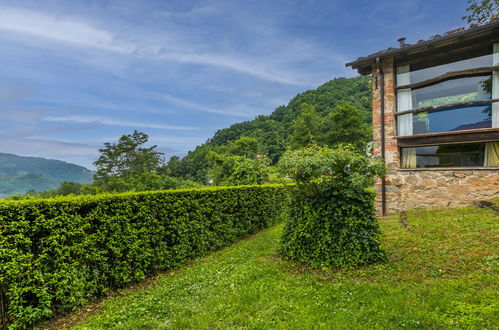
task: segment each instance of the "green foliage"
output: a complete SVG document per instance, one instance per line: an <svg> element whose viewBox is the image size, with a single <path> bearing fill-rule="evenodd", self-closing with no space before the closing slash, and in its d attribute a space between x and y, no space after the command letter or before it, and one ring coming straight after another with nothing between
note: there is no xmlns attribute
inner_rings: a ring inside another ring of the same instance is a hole
<svg viewBox="0 0 499 330"><path fill-rule="evenodd" d="M300 115L293 122L292 126L294 131L290 137L289 147L293 149L298 149L306 147L318 142L322 137L322 130L324 123L321 117L317 113L315 107L305 103L300 106Z"/></svg>
<svg viewBox="0 0 499 330"><path fill-rule="evenodd" d="M82 191L83 184L75 182L67 181L63 181L60 185L58 189L60 193L60 195L64 196L71 195L71 194L76 195L81 194L81 189Z"/></svg>
<svg viewBox="0 0 499 330"><path fill-rule="evenodd" d="M332 146L340 144L351 144L359 148L363 148L372 139L372 133L371 126L365 122L362 112L350 104L346 103L334 108L325 118L325 128L323 144L326 145Z"/></svg>
<svg viewBox="0 0 499 330"><path fill-rule="evenodd" d="M97 161L93 162L97 169L94 177L95 183L105 191L140 191L158 189L159 187L160 177L157 173L162 161L162 153L155 151L156 146L148 147L142 147L148 140L148 135L136 130L131 134L122 136L117 143L105 143L103 148L98 150L101 154Z"/></svg>
<svg viewBox="0 0 499 330"><path fill-rule="evenodd" d="M335 149L314 146L305 149L285 152L278 165L281 171L295 181L296 185L290 187L289 213L282 240L281 252L291 259L306 263L314 267L352 267L384 260L384 253L379 245L379 231L374 212L374 192L365 189L372 183L373 175L384 175L385 167L382 161L356 152L352 147L339 147Z"/></svg>
<svg viewBox="0 0 499 330"><path fill-rule="evenodd" d="M301 187L312 192L318 190L320 184L341 180L346 182L354 189L362 190L372 184L373 176L384 176L386 173L386 168L382 159L370 157L365 154L361 153L351 146L344 145L334 148L314 146L294 151L289 151L285 153L278 164L279 170L285 175L290 177Z"/></svg>
<svg viewBox="0 0 499 330"><path fill-rule="evenodd" d="M249 158L254 158L258 155L259 151L259 145L258 141L254 138L244 136L234 141L230 141L226 147L221 149L226 151L225 153L236 156L241 156Z"/></svg>
<svg viewBox="0 0 499 330"><path fill-rule="evenodd" d="M0 323L7 319L10 327L27 327L56 313L70 311L94 298L102 296L111 290L136 282L159 271L174 268L193 258L223 247L273 224L280 219L284 190L279 186L246 186L227 188L210 188L140 193L131 193L4 202L0 202L0 295L2 307L7 307L6 315L0 315Z"/></svg>
<svg viewBox="0 0 499 330"><path fill-rule="evenodd" d="M495 18L499 17L499 0L468 0L467 2L470 7L466 8L468 15L461 18L469 23L480 24L486 23Z"/></svg>
<svg viewBox="0 0 499 330"><path fill-rule="evenodd" d="M213 152L208 156L212 166L209 171L209 176L215 185L235 185L262 184L268 182L270 173L269 160L264 156L252 158L248 158L243 156L226 155Z"/></svg>
<svg viewBox="0 0 499 330"><path fill-rule="evenodd" d="M499 329L497 313L499 284L497 278L499 267L499 251L496 238L499 230L494 210L471 207L443 207L407 211L409 228L403 228L397 215L379 219L382 232L382 244L390 258L388 262L352 269L310 269L295 262L284 260L278 255L278 245L283 226L279 225L221 251L199 259L177 271L159 275L153 285L145 286L140 284L102 301L97 310L90 306L91 312L75 325L72 317L48 325L51 329L66 323L76 329L108 329L118 327L124 329L396 329ZM430 270L438 272L440 277L431 276Z"/></svg>
<svg viewBox="0 0 499 330"><path fill-rule="evenodd" d="M307 145L308 140L304 142L299 139L303 138L295 133L295 122L300 116L304 107L314 107L320 122L324 122L325 118L338 106L348 103L358 110L362 121L369 124L371 120L371 95L370 84L365 76L353 78L337 78L326 83L314 90L310 90L297 95L285 106L279 106L268 116L258 116L254 120L238 123L224 129L218 130L213 137L180 160L180 167L177 159L167 165L168 168L181 169L173 171L170 175L177 176L206 184L208 180L207 176L209 165L207 155L212 151L218 152L217 148L227 146L231 141L235 141L242 137L250 137L256 139L259 144L259 154L265 155L270 158L272 165L276 163L284 152L295 144L294 148ZM326 122L326 127L320 123L316 124L325 128L318 136L316 142L322 145L336 144L344 140L325 141L325 137L332 127Z"/></svg>
<svg viewBox="0 0 499 330"><path fill-rule="evenodd" d="M264 155L258 154L259 147L257 139L246 137L242 137L237 140L231 142L226 146L218 148L219 152L211 151L208 156L210 167L208 174L214 185L236 185L261 184L269 182L270 168L270 160Z"/></svg>
<svg viewBox="0 0 499 330"><path fill-rule="evenodd" d="M177 156L172 156L169 160L164 166L159 169L159 173L163 175L180 178L185 176L185 171L182 160Z"/></svg>

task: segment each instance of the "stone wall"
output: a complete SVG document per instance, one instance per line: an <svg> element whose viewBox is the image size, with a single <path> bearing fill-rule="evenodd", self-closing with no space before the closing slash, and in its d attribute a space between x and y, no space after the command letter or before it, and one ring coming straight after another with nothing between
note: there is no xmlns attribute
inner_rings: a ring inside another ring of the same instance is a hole
<svg viewBox="0 0 499 330"><path fill-rule="evenodd" d="M396 110L395 79L393 60L388 59L383 61L382 65L384 74L385 86L385 157L387 165L390 170L386 180L386 207L387 213L395 213L407 209L418 207L463 205L469 204L475 200L484 200L499 197L499 169L471 169L449 170L399 170L399 152L396 138L396 123L394 114ZM379 80L373 78L373 151L375 156L381 156L381 125L380 116L381 110ZM378 193L376 198L378 213L381 209L381 184L379 180L374 184ZM372 73L375 78L380 74L374 65Z"/></svg>
<svg viewBox="0 0 499 330"><path fill-rule="evenodd" d="M475 169L471 170L395 170L390 172L386 179L386 185L387 213L395 213L407 209L419 207L440 206L448 206L469 205L472 201L481 200L488 200L494 198L499 198L499 169ZM380 205L381 199L381 194L377 194L377 204ZM377 187L378 192L381 187Z"/></svg>

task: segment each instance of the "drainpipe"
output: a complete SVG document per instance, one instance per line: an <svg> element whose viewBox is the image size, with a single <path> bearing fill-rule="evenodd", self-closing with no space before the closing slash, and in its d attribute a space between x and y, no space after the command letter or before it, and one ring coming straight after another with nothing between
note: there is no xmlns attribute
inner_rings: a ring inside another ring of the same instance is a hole
<svg viewBox="0 0 499 330"><path fill-rule="evenodd" d="M379 72L380 82L380 110L381 132L381 159L385 160L385 104L385 93L384 74L380 58L377 56L376 61L377 68ZM385 177L381 177L381 212L382 216L386 216L386 181Z"/></svg>

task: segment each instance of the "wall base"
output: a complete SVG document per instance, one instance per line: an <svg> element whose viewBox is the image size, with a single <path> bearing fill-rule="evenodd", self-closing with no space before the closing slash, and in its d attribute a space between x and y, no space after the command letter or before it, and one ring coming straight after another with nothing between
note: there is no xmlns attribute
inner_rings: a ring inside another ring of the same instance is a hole
<svg viewBox="0 0 499 330"><path fill-rule="evenodd" d="M407 209L421 207L470 205L473 201L480 200L489 200L495 198L499 198L499 169L448 170L435 170L391 170L386 179L386 209L388 214L392 213L397 213ZM381 199L380 186L376 185L377 194L376 199L376 208L379 213L381 209Z"/></svg>

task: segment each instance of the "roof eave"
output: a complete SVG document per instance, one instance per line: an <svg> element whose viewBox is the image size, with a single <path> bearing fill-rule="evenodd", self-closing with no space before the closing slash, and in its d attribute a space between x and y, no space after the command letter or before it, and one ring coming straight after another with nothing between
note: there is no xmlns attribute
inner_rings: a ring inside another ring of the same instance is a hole
<svg viewBox="0 0 499 330"><path fill-rule="evenodd" d="M442 43L447 43L454 40L461 40L464 38L469 38L475 35L479 35L485 32L493 31L499 29L499 20L496 20L490 23L476 27L470 28L461 32L457 32L415 44L391 50L383 51L363 57L351 62L345 64L345 66L358 70L359 74L368 74L372 73L372 66L375 62L377 58L381 59L395 57L401 53L416 52L422 52L431 47L435 47Z"/></svg>

